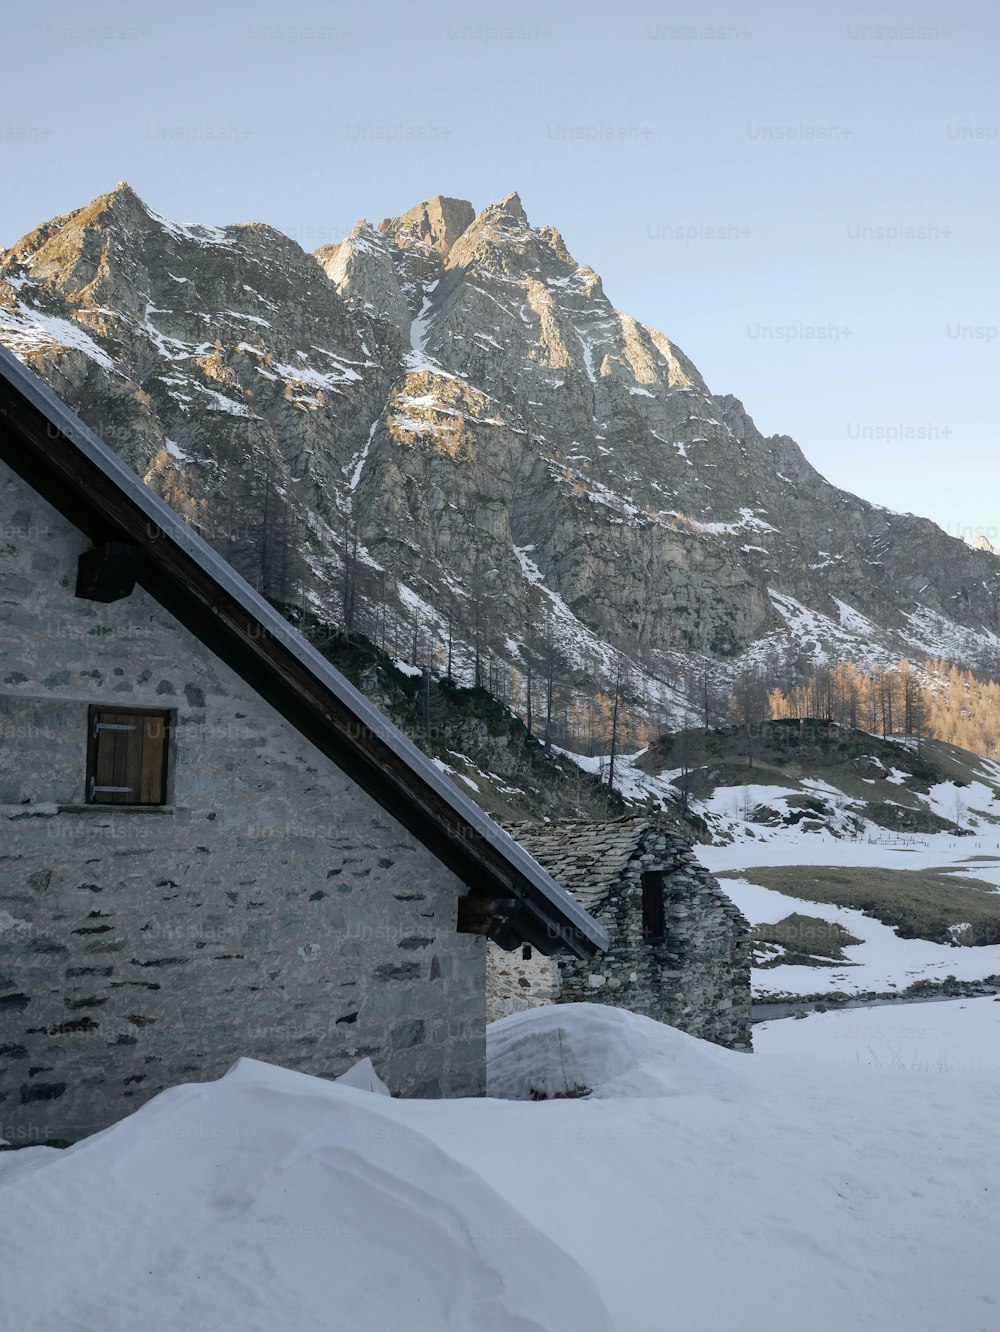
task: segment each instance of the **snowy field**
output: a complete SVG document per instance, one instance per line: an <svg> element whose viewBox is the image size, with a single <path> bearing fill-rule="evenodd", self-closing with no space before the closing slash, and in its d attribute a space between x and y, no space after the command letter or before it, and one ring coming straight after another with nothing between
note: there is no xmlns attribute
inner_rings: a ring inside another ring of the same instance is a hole
<svg viewBox="0 0 1000 1332"><path fill-rule="evenodd" d="M920 979L941 981L948 976L973 982L1000 973L1000 944L971 947L900 938L893 928L860 911L791 896L754 884L753 869L759 866L827 866L897 870L946 869L991 885L1000 885L1000 838L996 834L965 838L941 834L889 841L849 841L788 831L784 837L693 848L700 862L713 872L740 870L741 878L721 880L724 890L753 925L778 922L795 912L839 924L862 943L843 948L849 965L825 967L785 965L752 971L753 993L759 999L778 994L807 995L838 991L849 994L901 990Z"/></svg>
<svg viewBox="0 0 1000 1332"><path fill-rule="evenodd" d="M401 1101L245 1060L219 1082L174 1088L106 1132L63 1152L35 1148L0 1156L0 1328L29 1332L539 1332L994 1332L1000 1327L1000 1141L996 1132L1000 1004L987 999L856 1010L767 1024L755 1056L731 1053L627 1012L594 1005L565 1005L513 1016L491 1027L491 1100ZM584 1083L594 1089L587 1099L505 1099Z"/></svg>
<svg viewBox="0 0 1000 1332"><path fill-rule="evenodd" d="M826 904L774 891L753 880L755 867L809 866L898 871L935 870L975 879L1000 891L1000 764L970 755L982 779L960 786L944 780L914 798L945 820L960 818L968 833L893 833L863 817L863 806L826 781L805 778L795 787L755 784L717 788L709 800L693 802L692 808L707 821L714 843L693 848L701 863L713 873L736 872L740 877L722 879L723 888L753 925L779 922L794 912L839 924L862 943L844 947L845 966L784 965L753 969L752 984L755 998L762 1000L772 996L901 991L917 980L941 981L950 975L961 981L978 981L1000 973L1000 944L981 946L953 945L899 937L894 929L856 909ZM830 811L819 828L805 823L764 825L751 819L754 810L765 805L781 814L794 810L804 791L824 801ZM672 791L677 771L642 779L659 783L659 795ZM904 774L890 769L885 785L902 784ZM626 774L636 774L633 754ZM634 792L641 796L643 788L637 777Z"/></svg>
<svg viewBox="0 0 1000 1332"><path fill-rule="evenodd" d="M757 1054L802 1056L829 1059L902 1073L971 1074L1000 1077L1000 998L980 997L859 1008L837 1012L811 1013L804 1020L784 1019L757 1024L752 1031Z"/></svg>

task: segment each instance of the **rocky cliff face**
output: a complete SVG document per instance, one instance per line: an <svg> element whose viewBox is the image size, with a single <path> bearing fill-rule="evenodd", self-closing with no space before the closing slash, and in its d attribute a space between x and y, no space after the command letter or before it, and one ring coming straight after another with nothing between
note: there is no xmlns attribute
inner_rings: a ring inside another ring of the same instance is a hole
<svg viewBox="0 0 1000 1332"><path fill-rule="evenodd" d="M788 437L762 437L735 397L713 395L687 357L664 335L613 309L594 270L576 263L554 227L532 228L516 193L476 213L465 201L436 197L374 227L362 220L345 240L311 255L268 226L187 226L160 218L124 184L86 207L45 224L0 255L0 335L260 587L336 617L346 613L395 655L426 660L467 680L491 663L497 680L546 673L554 659L568 689L611 677L619 650L631 665L633 694L659 715L683 708L672 682L702 663L721 681L742 664L779 652L806 665L825 654L888 658L932 653L968 661L995 652L1000 562L992 551L970 548L922 519L873 506L829 485Z"/></svg>

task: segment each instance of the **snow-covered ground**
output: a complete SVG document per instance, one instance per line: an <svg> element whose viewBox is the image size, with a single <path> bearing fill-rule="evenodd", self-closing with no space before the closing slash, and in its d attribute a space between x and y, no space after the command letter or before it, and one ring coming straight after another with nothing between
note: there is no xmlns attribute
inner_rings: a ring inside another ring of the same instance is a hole
<svg viewBox="0 0 1000 1332"><path fill-rule="evenodd" d="M490 1029L492 1092L524 1097L534 1087L588 1083L595 1091L589 1099L400 1101L247 1061L218 1082L173 1089L106 1132L61 1153L36 1148L0 1157L0 1327L67 1332L277 1332L432 1332L604 1332L995 1332L1000 1325L997 1195L1000 1185L1000 1141L996 1133L998 1003L960 1001L852 1011L768 1024L754 1056L725 1051L634 1014L596 1005L563 1005L514 1015ZM869 1047L885 1057L855 1057Z"/></svg>
<svg viewBox="0 0 1000 1332"><path fill-rule="evenodd" d="M60 1153L42 1147L0 1156L0 1328L31 1332L331 1332L429 1332L433 1329L492 1332L613 1327L591 1277L478 1174L407 1116L408 1103L243 1059L223 1079L170 1089L114 1127Z"/></svg>
<svg viewBox="0 0 1000 1332"><path fill-rule="evenodd" d="M808 1014L804 1020L780 1019L755 1025L753 1032L755 1050L761 1054L802 1056L827 1059L903 1073L970 1073L1000 1076L1000 998L982 997L886 1005Z"/></svg>
<svg viewBox="0 0 1000 1332"><path fill-rule="evenodd" d="M891 927L855 909L820 903L771 890L755 883L753 871L756 866L831 866L893 870L944 869L994 885L1000 885L1000 838L995 834L961 839L945 834L881 841L850 841L790 829L765 841L737 841L723 846L696 846L696 856L712 872L740 870L742 877L721 879L724 889L752 925L779 922L794 912L839 924L862 943L843 948L847 965L824 967L782 965L769 968L754 968L752 981L755 997L791 994L812 995L835 990L849 994L901 990L920 979L940 981L950 976L963 981L977 981L1000 973L1000 945L964 946L901 938Z"/></svg>
<svg viewBox="0 0 1000 1332"><path fill-rule="evenodd" d="M847 964L830 966L783 965L753 970L753 993L759 1000L771 995L814 995L832 991L850 994L904 990L916 980L942 981L949 976L961 981L980 981L988 976L1000 974L1000 945L952 946L919 939L902 939L893 928L857 910L828 905L786 895L753 884L751 869L746 878L721 880L725 891L752 924L779 922L794 913L839 923L862 943L843 948ZM699 858L706 861L703 849L698 847Z"/></svg>
<svg viewBox="0 0 1000 1332"><path fill-rule="evenodd" d="M794 913L837 923L862 943L844 947L844 966L777 966L752 970L754 997L902 991L917 980L979 981L1000 974L1000 944L969 946L900 938L894 929L858 910L810 901L807 888L808 866L900 871L941 870L1000 889L1000 763L969 754L970 771L979 775L963 785L941 780L928 791L907 788L908 794L930 812L962 826L967 835L893 832L870 821L863 802L824 779L804 778L789 786L761 783L717 787L708 799L691 801L691 812L704 819L714 843L693 848L700 861L713 873L736 872L740 877L721 879L723 888L753 925L777 923ZM681 768L649 774L636 765L645 751L617 756L614 783L624 797L640 806L650 799L676 805ZM753 880L755 867L803 866L803 897L772 891ZM587 771L607 776L607 756L586 757L559 751ZM821 801L827 813L802 819L804 795ZM885 768L882 789L904 786L907 774ZM776 815L763 822L753 816L764 807Z"/></svg>

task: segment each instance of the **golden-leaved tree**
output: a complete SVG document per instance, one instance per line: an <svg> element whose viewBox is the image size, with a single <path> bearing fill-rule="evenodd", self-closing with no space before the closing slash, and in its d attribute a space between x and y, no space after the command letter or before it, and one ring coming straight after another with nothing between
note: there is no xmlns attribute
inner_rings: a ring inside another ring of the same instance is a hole
<svg viewBox="0 0 1000 1332"><path fill-rule="evenodd" d="M1000 682L978 678L972 671L933 658L917 665L904 661L896 665L861 667L849 660L821 670L801 684L787 689L775 688L768 693L768 712L771 718L818 717L885 736L904 735L937 739L989 757L1000 757Z"/></svg>

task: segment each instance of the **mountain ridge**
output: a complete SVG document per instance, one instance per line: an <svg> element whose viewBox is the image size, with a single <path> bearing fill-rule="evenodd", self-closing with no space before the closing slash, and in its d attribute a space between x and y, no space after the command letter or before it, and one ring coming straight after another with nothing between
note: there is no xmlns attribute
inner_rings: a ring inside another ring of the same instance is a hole
<svg viewBox="0 0 1000 1332"><path fill-rule="evenodd" d="M122 181L112 193L38 227L0 255L0 335L260 587L327 613L340 609L442 672L493 684L523 714L528 677L558 676L559 709L625 671L632 707L648 718L681 720L691 709L691 674L709 675L723 694L741 670L762 667L802 672L830 656L886 661L930 654L972 664L995 663L1000 560L944 534L928 521L861 501L824 480L789 436L762 436L737 397L711 394L693 363L666 335L613 308L595 271L576 262L555 227L532 227L516 192L476 212L469 202L438 194L375 226L361 220L343 240L313 254L261 222L211 227L165 220ZM269 514L267 525L245 522L237 511Z"/></svg>

